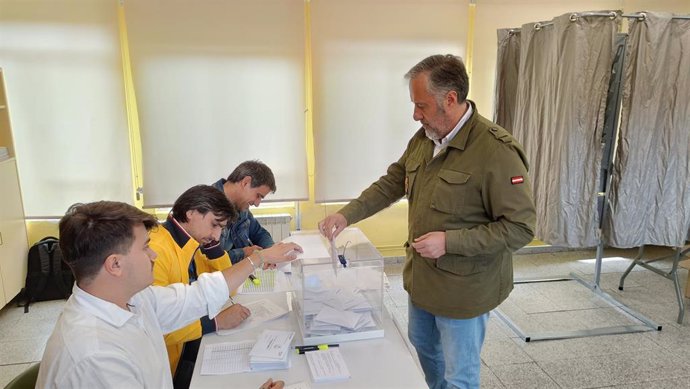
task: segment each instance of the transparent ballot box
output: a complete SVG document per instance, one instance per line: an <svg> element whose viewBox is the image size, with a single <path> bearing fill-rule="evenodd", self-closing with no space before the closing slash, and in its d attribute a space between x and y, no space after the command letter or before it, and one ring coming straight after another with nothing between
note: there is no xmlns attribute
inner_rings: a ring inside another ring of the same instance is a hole
<svg viewBox="0 0 690 389"><path fill-rule="evenodd" d="M384 337L382 322L383 286L383 258L362 232L357 228L348 228L340 233L333 244L316 231L302 231L294 233L289 239L301 245L305 251L292 263L293 307L298 315L298 320L305 344L336 343L346 341Z"/></svg>

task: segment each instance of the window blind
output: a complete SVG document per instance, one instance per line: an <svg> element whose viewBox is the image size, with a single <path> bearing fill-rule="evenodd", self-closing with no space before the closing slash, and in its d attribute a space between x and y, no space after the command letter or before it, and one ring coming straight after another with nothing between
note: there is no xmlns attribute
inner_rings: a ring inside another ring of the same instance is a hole
<svg viewBox="0 0 690 389"><path fill-rule="evenodd" d="M413 121L407 81L402 77L413 66L428 55L449 53L464 57L467 34L468 1L432 0L319 0L311 2L313 65L315 157L315 196L317 202L343 201L357 197L359 193L386 171L387 166L401 156L409 139L420 126Z"/></svg>
<svg viewBox="0 0 690 389"><path fill-rule="evenodd" d="M22 188L23 201L26 217L35 218L62 216L72 203L107 199L133 203L129 146L122 80L122 71L115 4L108 0L49 0L19 1L0 0L0 63L3 69Z"/></svg>
<svg viewBox="0 0 690 389"><path fill-rule="evenodd" d="M126 1L125 6L135 87L142 135L144 194L145 207L169 206L188 187L198 184L208 184L228 175L241 161L258 159L270 166L276 176L277 192L267 200L282 201L308 198L304 109L304 4L302 0L267 0L236 2L204 0L200 1L158 0L154 1Z"/></svg>

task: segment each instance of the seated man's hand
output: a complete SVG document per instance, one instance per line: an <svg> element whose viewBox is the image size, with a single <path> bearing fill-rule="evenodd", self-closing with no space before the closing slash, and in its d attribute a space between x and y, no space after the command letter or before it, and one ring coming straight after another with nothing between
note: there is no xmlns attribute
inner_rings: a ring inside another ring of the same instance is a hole
<svg viewBox="0 0 690 389"><path fill-rule="evenodd" d="M215 317L216 327L217 330L230 329L236 327L249 317L251 313L249 309L240 304L235 304L221 312Z"/></svg>
<svg viewBox="0 0 690 389"><path fill-rule="evenodd" d="M284 381L280 380L276 381L274 381L270 379L261 385L259 389L280 389L284 388Z"/></svg>
<svg viewBox="0 0 690 389"><path fill-rule="evenodd" d="M253 245L251 246L243 247L242 249L244 253L244 257L247 257L251 255L254 251L263 249L261 247L257 245Z"/></svg>
<svg viewBox="0 0 690 389"><path fill-rule="evenodd" d="M288 243L283 242L279 242L269 248L261 250L260 255L264 264L277 264L291 261L296 259L298 253L302 253L303 249L297 244L292 242Z"/></svg>

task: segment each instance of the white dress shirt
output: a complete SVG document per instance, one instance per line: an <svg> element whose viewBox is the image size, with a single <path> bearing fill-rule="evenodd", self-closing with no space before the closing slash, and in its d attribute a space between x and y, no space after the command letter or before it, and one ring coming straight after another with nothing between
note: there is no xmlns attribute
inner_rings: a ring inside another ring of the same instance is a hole
<svg viewBox="0 0 690 389"><path fill-rule="evenodd" d="M452 131L443 138L439 140L432 139L434 143L434 148L433 157L436 157L458 133L463 125L468 121L473 111L472 108L472 104L466 103L468 108L465 113L460 119Z"/></svg>
<svg viewBox="0 0 690 389"><path fill-rule="evenodd" d="M65 306L47 343L41 364L36 388L173 388L172 381L163 334L180 328L207 314L211 317L215 317L228 298L229 292L225 279L220 272L202 274L196 282L190 285L176 284L165 287L151 286L134 295L129 303L129 311L89 294L75 285L71 296Z"/></svg>

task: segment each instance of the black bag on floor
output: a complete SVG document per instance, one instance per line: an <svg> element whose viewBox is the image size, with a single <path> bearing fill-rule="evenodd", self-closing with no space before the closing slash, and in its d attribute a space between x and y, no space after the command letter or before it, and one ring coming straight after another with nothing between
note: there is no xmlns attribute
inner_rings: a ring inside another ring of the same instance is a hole
<svg viewBox="0 0 690 389"><path fill-rule="evenodd" d="M59 240L54 237L45 237L31 247L28 253L28 270L24 289L22 291L22 296L25 301L24 305L24 313L28 312L30 304L36 301L44 301L62 299L66 299L71 295L74 279L72 272L68 265L63 261L63 257L59 245Z"/></svg>

